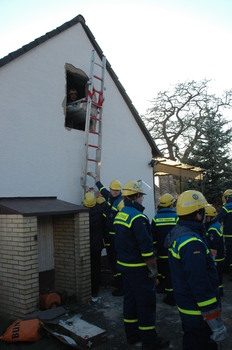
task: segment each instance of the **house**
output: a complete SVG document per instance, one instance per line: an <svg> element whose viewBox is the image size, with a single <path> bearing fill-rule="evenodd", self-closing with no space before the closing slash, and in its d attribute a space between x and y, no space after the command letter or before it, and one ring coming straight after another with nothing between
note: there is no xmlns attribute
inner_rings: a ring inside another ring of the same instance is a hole
<svg viewBox="0 0 232 350"><path fill-rule="evenodd" d="M36 307L43 282L45 287L48 280L54 280L53 288L68 289L68 293L78 295L80 302L85 302L89 296L88 212L82 208L83 192L81 185L82 166L84 154L85 132L83 125L70 122L67 105L70 90L75 88L79 99L85 98L90 72L91 51L95 50L97 62L101 63L103 53L82 16L77 17L8 55L0 60L1 121L0 134L0 162L1 166L0 187L0 308L14 315L21 315L33 311ZM102 134L101 167L101 180L107 188L112 179L118 178L123 184L129 180L142 179L152 188L145 199L146 213L151 220L154 214L154 185L153 168L149 164L152 158L161 155L135 108L108 61L106 65ZM87 276L85 281L79 276Z"/></svg>

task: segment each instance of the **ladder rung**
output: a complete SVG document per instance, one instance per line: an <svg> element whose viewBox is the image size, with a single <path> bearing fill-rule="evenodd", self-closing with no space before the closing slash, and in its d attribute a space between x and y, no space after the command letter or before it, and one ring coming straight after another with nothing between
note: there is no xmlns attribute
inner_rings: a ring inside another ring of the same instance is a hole
<svg viewBox="0 0 232 350"><path fill-rule="evenodd" d="M101 134L99 132L91 131L90 129L89 133L99 135Z"/></svg>
<svg viewBox="0 0 232 350"><path fill-rule="evenodd" d="M99 121L103 121L102 120L93 116L90 116L91 119L101 122Z"/></svg>
<svg viewBox="0 0 232 350"><path fill-rule="evenodd" d="M94 62L94 64L102 68L103 70L104 66L96 62Z"/></svg>
<svg viewBox="0 0 232 350"><path fill-rule="evenodd" d="M97 103L93 101L92 102L92 103L95 107L102 108L102 105L100 105Z"/></svg>
<svg viewBox="0 0 232 350"><path fill-rule="evenodd" d="M98 149L96 148L100 148L98 146L90 144L87 145L90 147L92 147Z"/></svg>
<svg viewBox="0 0 232 350"><path fill-rule="evenodd" d="M88 158L88 161L97 162L95 163L99 162L95 159L92 159Z"/></svg>
<svg viewBox="0 0 232 350"><path fill-rule="evenodd" d="M103 79L101 77L94 75L94 78L99 79L97 80L103 81Z"/></svg>
<svg viewBox="0 0 232 350"><path fill-rule="evenodd" d="M100 90L98 90L94 88L94 92L98 93L102 95L102 91Z"/></svg>

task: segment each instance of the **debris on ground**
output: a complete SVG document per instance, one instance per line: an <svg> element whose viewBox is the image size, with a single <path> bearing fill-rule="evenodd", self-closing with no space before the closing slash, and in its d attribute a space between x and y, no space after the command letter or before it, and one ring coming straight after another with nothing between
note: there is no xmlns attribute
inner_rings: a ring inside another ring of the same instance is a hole
<svg viewBox="0 0 232 350"><path fill-rule="evenodd" d="M40 311L40 316L54 331L57 324L57 320L64 320L69 327L79 319L83 321L83 325L86 323L99 330L98 341L94 340L91 345L88 340L81 346L89 346L97 350L130 350L139 349L127 344L124 331L123 316L123 297L116 296L112 296L112 291L114 288L110 285L102 285L100 290L99 297L95 302L91 301L82 307L77 306L75 303L62 306L50 310ZM157 294L157 318L156 327L158 335L170 341L169 349L178 350L182 350L182 329L179 314L176 306L169 306L163 302L164 294ZM41 339L34 343L10 343L0 342L0 350L39 350L43 349L50 350L66 350L72 346L64 343L53 335L45 330L43 330L43 335ZM222 298L222 317L229 334L229 339L221 344L221 349L232 350L232 284L231 277L227 274L224 275L224 295ZM9 325L9 320L5 320L0 313L0 336L6 330ZM57 317L53 318L55 311ZM64 336L70 336L67 332Z"/></svg>

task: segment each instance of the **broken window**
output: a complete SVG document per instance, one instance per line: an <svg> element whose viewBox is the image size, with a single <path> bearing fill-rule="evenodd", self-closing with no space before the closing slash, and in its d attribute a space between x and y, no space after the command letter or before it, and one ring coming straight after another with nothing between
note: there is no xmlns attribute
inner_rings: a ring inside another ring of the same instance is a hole
<svg viewBox="0 0 232 350"><path fill-rule="evenodd" d="M81 70L75 67L70 64L66 64L65 69L66 67L66 95L65 118L65 125L66 127L85 131L86 111L87 106L88 86L87 84L88 80L88 76Z"/></svg>

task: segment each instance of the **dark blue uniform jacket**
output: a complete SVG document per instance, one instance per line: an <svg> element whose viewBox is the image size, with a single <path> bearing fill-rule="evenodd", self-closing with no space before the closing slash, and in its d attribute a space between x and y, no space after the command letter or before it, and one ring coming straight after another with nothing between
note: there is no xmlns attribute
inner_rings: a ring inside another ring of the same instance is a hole
<svg viewBox="0 0 232 350"><path fill-rule="evenodd" d="M223 222L223 231L224 237L232 238L232 198L229 202L223 205L221 211L219 212L217 216L217 220L220 222Z"/></svg>
<svg viewBox="0 0 232 350"><path fill-rule="evenodd" d="M161 208L157 213L153 219L151 224L152 228L153 242L155 247L157 248L158 256L162 258L168 258L168 250L164 245L165 240L167 235L176 224L178 221L178 217L176 213L170 208Z"/></svg>
<svg viewBox="0 0 232 350"><path fill-rule="evenodd" d="M149 220L145 214L143 214L144 207L141 205L125 198L124 201L125 206L122 209L117 215L114 221L115 233L115 247L117 255L117 261L118 267L121 271L131 269L131 272L134 268L138 268L146 266L145 261L154 258L153 242L152 237Z"/></svg>
<svg viewBox="0 0 232 350"><path fill-rule="evenodd" d="M206 237L207 243L210 249L216 250L217 252L215 260L216 262L220 262L225 260L225 248L222 227L218 220L212 224L211 222L207 223L205 223L206 233Z"/></svg>
<svg viewBox="0 0 232 350"><path fill-rule="evenodd" d="M114 229L114 224L113 226L114 219L120 209L121 209L123 198L120 193L117 197L112 197L110 194L110 190L109 192L99 180L96 184L99 190L102 195L106 200L106 203L104 207L104 211L103 215L105 216L106 223L105 240L105 244L109 243L111 236L115 234Z"/></svg>
<svg viewBox="0 0 232 350"><path fill-rule="evenodd" d="M102 211L102 207L98 204L97 203L94 207L90 208L89 213L90 233L90 250L93 251L98 251L103 249L103 241L104 223L104 219Z"/></svg>
<svg viewBox="0 0 232 350"><path fill-rule="evenodd" d="M184 221L180 219L178 223L171 231L168 235L165 244L169 249L169 261L172 278L174 293L176 301L180 314L191 316L201 315L201 312L207 312L218 307L220 301L218 276L213 258L208 248L203 239L204 226L201 223L188 221Z"/></svg>

